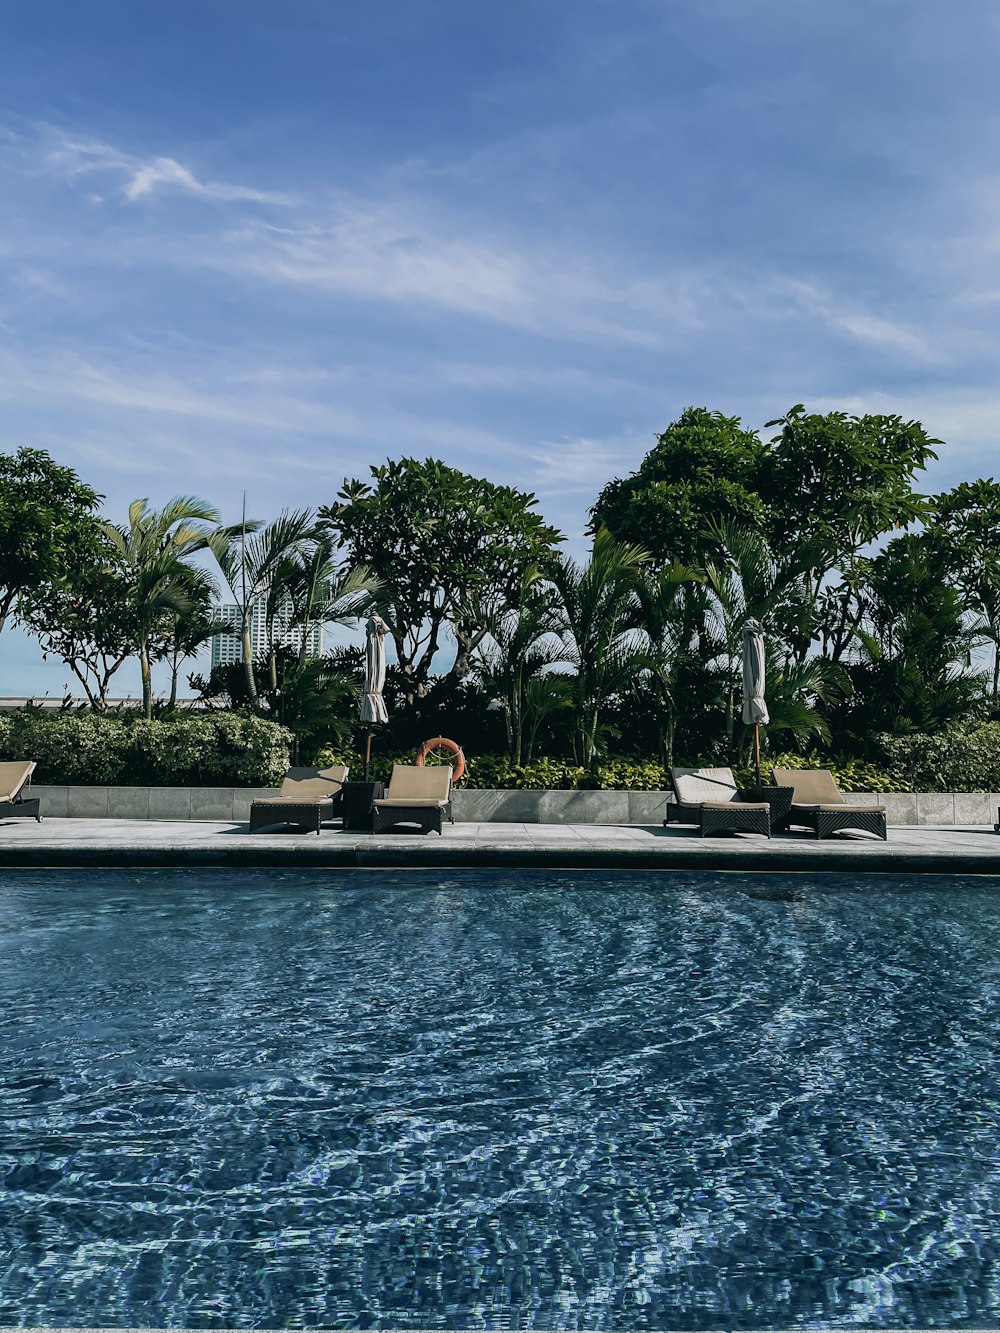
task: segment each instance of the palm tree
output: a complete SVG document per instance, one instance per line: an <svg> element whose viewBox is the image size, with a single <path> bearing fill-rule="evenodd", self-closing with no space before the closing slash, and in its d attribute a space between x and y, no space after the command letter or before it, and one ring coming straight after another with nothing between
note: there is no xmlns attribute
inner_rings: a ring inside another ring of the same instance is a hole
<svg viewBox="0 0 1000 1333"><path fill-rule="evenodd" d="M647 638L646 666L638 685L639 696L643 697L647 712L658 723L661 755L666 766L670 767L673 761L674 742L680 713L680 689L685 670L698 659L692 648L697 641L699 627L704 624L706 605L701 575L694 569L679 562L674 562L663 571L646 575L637 585L641 626Z"/></svg>
<svg viewBox="0 0 1000 1333"><path fill-rule="evenodd" d="M590 559L584 566L563 555L554 560L548 575L559 596L559 611L565 659L573 669L573 740L575 759L584 766L592 766L600 743L602 711L611 695L631 690L637 672L645 662L645 640L639 628L640 603L637 589L640 576L650 557L640 546L617 543L607 528L601 527L595 535Z"/></svg>
<svg viewBox="0 0 1000 1333"><path fill-rule="evenodd" d="M128 526L118 527L105 521L102 525L121 561L129 583L131 604L136 617L138 654L142 683L144 716L152 716L151 666L153 658L162 655L162 635L171 618L188 613L197 603L191 584L187 562L192 555L208 546L218 530L219 515L214 506L195 497L179 495L158 511L150 508L147 499L138 499L129 506ZM153 646L158 633L161 637L161 649L154 651Z"/></svg>
<svg viewBox="0 0 1000 1333"><path fill-rule="evenodd" d="M796 663L790 648L782 654L774 653L774 641L781 642L779 626L800 623L802 606L813 597L808 575L817 557L811 543L803 543L791 556L778 560L762 533L724 524L713 529L724 552L721 559L707 565L703 571L708 598L707 630L715 638L715 666L722 678L726 717L726 733L731 751L734 743L736 701L740 688L741 636L744 623L753 617L764 627L770 648L768 670L768 700L783 701L784 721L776 724L799 738L824 735L824 725L814 705L835 698L847 688L846 673L820 658Z"/></svg>
<svg viewBox="0 0 1000 1333"><path fill-rule="evenodd" d="M211 549L232 592L238 609L243 665L249 699L254 710L259 711L259 693L254 668L251 628L253 617L261 612L272 618L268 621L269 636L272 640L279 599L286 595L282 574L291 560L297 557L306 558L311 548L314 523L311 510L286 511L267 526L244 518L240 524L217 532L210 542Z"/></svg>
<svg viewBox="0 0 1000 1333"><path fill-rule="evenodd" d="M984 636L982 625L969 620L961 594L938 563L934 533L897 536L869 564L863 623L856 632L857 661L849 667L856 691L846 726L865 749L876 733L935 732L968 716L985 689L985 677L973 669L973 654Z"/></svg>
<svg viewBox="0 0 1000 1333"><path fill-rule="evenodd" d="M478 673L484 684L499 701L504 714L509 754L515 765L523 763L529 724L535 723L529 734L533 736L543 716L566 704L565 694L557 698L557 692L540 683L552 679L547 670L564 659L561 642L553 638L560 629L553 588L545 584L537 567L529 567L523 575L512 605L498 598L477 607L474 620L485 628L487 636L477 647L475 661Z"/></svg>
<svg viewBox="0 0 1000 1333"><path fill-rule="evenodd" d="M216 634L225 631L230 627L219 616L215 608L218 592L216 581L203 569L191 566L183 566L192 604L185 610L179 610L169 617L169 623L165 630L163 656L170 662L171 684L168 706L173 709L176 705L179 673L182 662L196 655L204 644Z"/></svg>

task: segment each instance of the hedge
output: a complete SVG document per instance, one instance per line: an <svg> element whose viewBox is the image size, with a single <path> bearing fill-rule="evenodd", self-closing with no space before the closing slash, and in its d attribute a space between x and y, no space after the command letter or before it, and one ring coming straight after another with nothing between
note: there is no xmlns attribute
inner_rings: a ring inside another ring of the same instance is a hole
<svg viewBox="0 0 1000 1333"><path fill-rule="evenodd" d="M907 785L905 781L884 766L880 766L861 759L849 758L832 758L813 755L805 756L794 753L786 753L775 756L768 756L762 766L762 780L769 782L772 767L798 770L821 768L829 769L841 790L845 792L861 792L886 793L919 790ZM752 770L738 770L738 776L749 783L753 778ZM936 788L919 788L928 791Z"/></svg>
<svg viewBox="0 0 1000 1333"><path fill-rule="evenodd" d="M41 784L213 786L277 786L289 763L293 738L289 731L265 719L225 712L181 713L148 722L136 713L51 712L29 707L0 715L0 759L34 758L39 766L34 779ZM768 757L763 768L766 781L773 766L792 768L829 767L845 792L944 791L1000 791L1000 721L950 729L937 735L884 736L877 738L882 763L789 754ZM466 786L479 788L661 790L669 788L668 770L655 761L630 758L603 759L592 772L566 759L541 758L519 767L502 755L467 755ZM413 763L413 754L380 752L376 740L372 758L372 777L386 781L394 762ZM322 764L347 763L355 779L364 773L362 755L326 748L315 759ZM736 769L737 780L750 784L752 770Z"/></svg>
<svg viewBox="0 0 1000 1333"><path fill-rule="evenodd" d="M528 789L552 789L667 790L670 786L668 770L655 761L623 758L601 760L593 772L568 760L544 758L517 767L504 755L468 755L464 785L473 788ZM842 791L886 792L909 790L899 779L875 765L854 759L829 760L821 757L784 754L766 759L761 778L770 782L770 767L805 768L831 768ZM412 764L413 753L381 753L374 747L370 771L373 779L387 781L394 763ZM361 754L325 747L317 757L318 764L348 764L352 778L363 775L364 763ZM736 769L735 775L741 784L750 785L754 780L753 770ZM716 761L706 761L706 766L716 766ZM703 766L693 762L690 767Z"/></svg>
<svg viewBox="0 0 1000 1333"><path fill-rule="evenodd" d="M31 707L0 715L0 758L36 760L38 767L33 779L40 784L269 787L279 784L290 762L292 733L265 719L223 712L183 713L149 721L134 712L107 713L77 712L53 713Z"/></svg>
<svg viewBox="0 0 1000 1333"><path fill-rule="evenodd" d="M983 722L972 725L951 727L935 735L915 734L904 736L881 735L876 739L887 768L911 791L1000 792L1000 722Z"/></svg>

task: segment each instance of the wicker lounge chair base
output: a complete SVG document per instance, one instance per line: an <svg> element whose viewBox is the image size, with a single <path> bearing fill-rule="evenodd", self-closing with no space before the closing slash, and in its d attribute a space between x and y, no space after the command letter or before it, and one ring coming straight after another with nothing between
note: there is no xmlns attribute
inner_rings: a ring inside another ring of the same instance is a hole
<svg viewBox="0 0 1000 1333"><path fill-rule="evenodd" d="M794 790L793 802L789 816L789 824L810 829L818 840L839 831L850 830L867 832L887 841L887 821L884 807L876 805L852 805L846 801L830 770L822 769L791 770L776 768L772 771L776 784L792 786Z"/></svg>
<svg viewBox="0 0 1000 1333"><path fill-rule="evenodd" d="M726 832L748 832L761 834L770 839L771 833L770 807L765 804L753 805L734 802L721 804L717 807L707 804L702 804L700 812L700 836L704 837Z"/></svg>
<svg viewBox="0 0 1000 1333"><path fill-rule="evenodd" d="M290 824L311 832L320 833L322 821L334 818L334 805L332 801L299 803L274 799L252 802L250 814L250 834L261 828L285 824Z"/></svg>
<svg viewBox="0 0 1000 1333"><path fill-rule="evenodd" d="M377 834L402 825L416 825L421 833L436 831L440 836L443 832L443 823L445 818L454 823L451 801L443 806L391 806L375 803L372 820L372 831Z"/></svg>
<svg viewBox="0 0 1000 1333"><path fill-rule="evenodd" d="M22 800L4 801L0 802L0 818L34 817L37 822L41 822L42 817L40 813L40 798L27 798Z"/></svg>
<svg viewBox="0 0 1000 1333"><path fill-rule="evenodd" d="M731 770L727 768L686 769L673 767L670 771L675 800L666 805L664 826L673 823L697 825L702 837L727 832L754 832L770 838L772 818L770 804L766 801L748 801L742 798Z"/></svg>
<svg viewBox="0 0 1000 1333"><path fill-rule="evenodd" d="M790 818L791 824L809 828L818 840L837 832L850 830L866 832L887 841L887 823L884 809L853 807L848 806L832 810L812 810L793 806Z"/></svg>
<svg viewBox="0 0 1000 1333"><path fill-rule="evenodd" d="M251 801L249 828L251 834L261 828L283 823L293 825L319 834L322 822L343 813L342 791L349 772L344 765L324 768L308 767L291 767L287 772L278 795Z"/></svg>

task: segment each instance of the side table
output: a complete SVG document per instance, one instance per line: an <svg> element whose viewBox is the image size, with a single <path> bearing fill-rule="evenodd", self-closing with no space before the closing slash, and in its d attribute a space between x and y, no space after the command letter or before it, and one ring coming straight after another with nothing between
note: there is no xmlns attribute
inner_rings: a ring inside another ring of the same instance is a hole
<svg viewBox="0 0 1000 1333"><path fill-rule="evenodd" d="M760 785L741 790L741 799L750 802L766 802L770 808L770 821L772 831L787 828L795 788L767 785Z"/></svg>
<svg viewBox="0 0 1000 1333"><path fill-rule="evenodd" d="M384 796L384 786L383 782L365 781L346 781L342 787L343 829L366 829L371 830L373 805L374 800Z"/></svg>

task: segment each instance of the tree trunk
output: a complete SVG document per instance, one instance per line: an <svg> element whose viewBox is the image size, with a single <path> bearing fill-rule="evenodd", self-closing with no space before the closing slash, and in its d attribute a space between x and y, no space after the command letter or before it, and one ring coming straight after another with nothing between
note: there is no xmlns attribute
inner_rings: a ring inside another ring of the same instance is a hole
<svg viewBox="0 0 1000 1333"><path fill-rule="evenodd" d="M456 658L448 674L459 681L464 680L469 673L472 665L471 660L472 654L485 637L487 632L484 628L478 629L469 634L464 627L453 626L453 632L455 636L457 645Z"/></svg>
<svg viewBox="0 0 1000 1333"><path fill-rule="evenodd" d="M244 612L241 627L243 662L247 688L252 707L256 712L259 708L257 686L254 673L252 651L249 616Z"/></svg>
<svg viewBox="0 0 1000 1333"><path fill-rule="evenodd" d="M142 685L142 702L144 718L151 720L152 709L151 669L148 650L148 645L144 640L139 647L139 657Z"/></svg>
<svg viewBox="0 0 1000 1333"><path fill-rule="evenodd" d="M169 700L169 706L172 710L176 705L178 679L180 660L176 648L172 656L171 674L171 684Z"/></svg>

